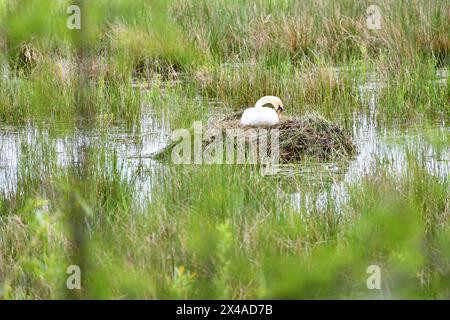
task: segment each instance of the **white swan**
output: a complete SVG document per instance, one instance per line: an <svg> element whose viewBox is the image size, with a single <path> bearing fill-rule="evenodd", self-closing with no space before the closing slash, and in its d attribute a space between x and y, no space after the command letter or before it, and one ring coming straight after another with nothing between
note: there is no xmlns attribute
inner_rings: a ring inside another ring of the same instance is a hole
<svg viewBox="0 0 450 320"><path fill-rule="evenodd" d="M280 119L280 115L284 110L283 104L280 98L273 96L264 96L257 101L254 107L246 109L243 113L241 119L241 125L254 126L258 127L261 126L270 126L274 125L278 123ZM263 106L267 104L272 104L273 108L265 107Z"/></svg>

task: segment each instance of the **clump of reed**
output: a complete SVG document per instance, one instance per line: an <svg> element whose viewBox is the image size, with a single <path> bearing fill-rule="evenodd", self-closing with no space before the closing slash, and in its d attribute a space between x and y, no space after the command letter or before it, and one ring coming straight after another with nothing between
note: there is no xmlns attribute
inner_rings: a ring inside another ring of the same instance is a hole
<svg viewBox="0 0 450 320"><path fill-rule="evenodd" d="M435 57L441 63L447 63L450 46L448 20L450 11L448 3L417 0L410 2L377 1L381 20L380 29L372 30L367 25L368 14L366 10L375 3L371 1L345 1L333 2L308 0L300 2L289 0L278 1L260 0L252 3L220 1L206 1L176 1L174 13L177 20L186 30L190 30L191 38L199 43L199 48L204 48L205 52L229 61L245 58L250 61L259 59L263 56L299 62L305 59L316 62L325 59L330 62L338 63L366 56L386 58L386 53L390 53L389 64L401 65L406 61L412 61L416 55Z"/></svg>

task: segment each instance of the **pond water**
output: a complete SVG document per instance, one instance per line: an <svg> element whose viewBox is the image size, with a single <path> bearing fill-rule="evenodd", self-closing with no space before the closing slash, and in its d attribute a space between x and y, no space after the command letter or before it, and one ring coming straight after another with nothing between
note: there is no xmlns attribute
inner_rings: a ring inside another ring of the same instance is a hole
<svg viewBox="0 0 450 320"><path fill-rule="evenodd" d="M155 117L152 113L142 115L140 125L131 130L125 125L117 125L109 128L77 130L69 133L63 129L59 132L53 128L51 133L45 128L37 128L32 125L20 127L0 127L0 194L7 196L16 193L21 163L27 167L27 159L23 149L38 148L54 151L56 155L55 160L57 166L63 168L71 164L79 162L85 148L92 146L103 148L108 152L116 152L118 163L118 167L121 168L122 178L134 181L141 197L146 194L150 195L151 178L151 170L155 170L162 165L149 156L164 147L169 139L169 129L164 118ZM142 168L146 169L146 174L137 174ZM33 161L30 165L40 165Z"/></svg>
<svg viewBox="0 0 450 320"><path fill-rule="evenodd" d="M360 182L366 177L374 176L378 163L386 164L383 168L388 176L399 179L408 168L407 157L412 154L424 167L428 173L445 181L449 181L450 163L450 150L447 145L444 149L436 143L436 139L447 143L450 132L450 128L444 124L437 124L433 126L427 126L403 128L389 128L379 127L377 123L378 112L377 108L378 102L378 94L383 85L375 74L366 74L367 81L363 83L355 83L354 89L358 94L358 98L362 104L368 107L366 111L353 113L352 124L352 137L357 149L358 155L348 164L343 165L335 164L324 164L323 171L335 176L332 185L317 196L306 192L295 192L290 195L292 204L296 207L304 206L308 208L315 207L320 210L325 208L328 204L328 199L332 198L337 210L348 200L348 189L350 185ZM445 86L448 76L446 71L438 70L436 84ZM305 173L305 179L311 174L308 169ZM294 174L299 169L295 168L290 172Z"/></svg>
<svg viewBox="0 0 450 320"><path fill-rule="evenodd" d="M151 158L151 154L163 148L169 141L171 129L163 114L156 114L150 111L141 116L139 125L130 129L125 125L119 125L98 129L85 129L68 132L47 129L30 125L20 127L0 126L0 195L6 198L17 191L18 181L22 166L40 165L37 161L29 164L23 150L27 148L42 152L49 150L55 151L56 165L61 168L80 160L84 148L95 145L116 153L119 167L123 178L134 182L137 190L136 195L140 201L151 199L152 184L158 183L157 177L164 173L165 165ZM354 89L361 103L368 106L367 110L353 113L352 135L359 154L349 163L327 163L322 165L320 169L332 176L331 186L314 198L306 192L298 190L291 190L288 195L294 206L304 205L321 207L327 205L327 200L331 195L338 206L346 202L348 196L347 189L350 184L358 182L374 173L380 161L386 164L385 170L392 177L401 177L406 167L407 155L413 154L424 166L429 173L448 182L450 167L450 152L447 144L450 128L445 124L437 124L433 126L401 128L403 129L377 127L377 94L382 85L374 74L368 74L364 83L355 83ZM303 165L287 166L279 167L278 174L286 176L294 175L313 181L317 166L313 168ZM211 110L211 117L217 117L220 109L215 101L207 102ZM439 71L437 81L438 85L445 84L449 75L444 71ZM444 146L434 143L437 138L443 141ZM145 106L144 110L156 110L150 106Z"/></svg>

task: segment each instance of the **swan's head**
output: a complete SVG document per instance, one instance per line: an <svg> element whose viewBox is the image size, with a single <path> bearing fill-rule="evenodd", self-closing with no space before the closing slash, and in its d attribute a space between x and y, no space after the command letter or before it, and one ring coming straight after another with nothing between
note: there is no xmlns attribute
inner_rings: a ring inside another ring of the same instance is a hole
<svg viewBox="0 0 450 320"><path fill-rule="evenodd" d="M256 102L255 107L262 107L267 104L271 104L273 106L279 116L284 110L284 107L282 102L281 99L275 96L265 96L261 98Z"/></svg>

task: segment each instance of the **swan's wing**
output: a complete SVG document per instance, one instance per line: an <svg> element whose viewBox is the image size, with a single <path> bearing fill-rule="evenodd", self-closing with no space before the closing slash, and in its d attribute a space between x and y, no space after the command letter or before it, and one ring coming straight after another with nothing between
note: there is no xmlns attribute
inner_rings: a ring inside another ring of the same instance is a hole
<svg viewBox="0 0 450 320"><path fill-rule="evenodd" d="M253 125L256 123L258 116L258 115L254 108L249 108L245 110L244 110L242 114L242 116L240 120L240 123L244 125Z"/></svg>
<svg viewBox="0 0 450 320"><path fill-rule="evenodd" d="M272 108L263 107L260 111L258 117L258 124L256 125L267 126L271 126L277 123L278 123L279 119L278 115L274 109Z"/></svg>

